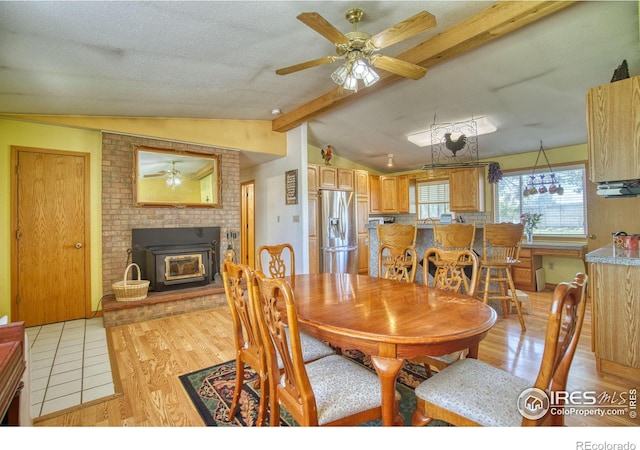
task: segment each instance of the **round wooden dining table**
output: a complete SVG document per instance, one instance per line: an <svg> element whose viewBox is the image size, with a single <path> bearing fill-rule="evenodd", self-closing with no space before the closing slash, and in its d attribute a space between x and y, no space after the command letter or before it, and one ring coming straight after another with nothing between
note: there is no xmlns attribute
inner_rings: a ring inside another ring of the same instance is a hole
<svg viewBox="0 0 640 450"><path fill-rule="evenodd" d="M469 349L468 357L477 357L479 344L496 322L497 315L494 309L472 297L436 289L415 283L408 283L363 275L355 275L343 273L300 274L288 279L294 293L300 327L306 332L342 349L357 349L369 355L381 381L382 393L383 425L395 425L403 423L395 403L395 386L397 377L405 359L420 356L438 356L460 350Z"/></svg>

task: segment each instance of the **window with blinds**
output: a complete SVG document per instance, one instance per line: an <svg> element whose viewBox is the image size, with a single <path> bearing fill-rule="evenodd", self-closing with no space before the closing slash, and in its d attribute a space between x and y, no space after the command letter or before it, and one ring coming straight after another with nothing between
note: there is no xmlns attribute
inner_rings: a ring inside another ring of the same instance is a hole
<svg viewBox="0 0 640 450"><path fill-rule="evenodd" d="M442 214L446 214L450 213L449 204L449 185L448 181L439 181L417 182L416 189L417 220L423 220L433 218L439 218Z"/></svg>
<svg viewBox="0 0 640 450"><path fill-rule="evenodd" d="M542 214L540 222L534 230L534 235L568 237L582 237L586 235L586 193L585 168L584 164L552 168L558 182L557 186L562 186L564 191L562 195L548 193L528 195L523 195L525 188L530 181L531 173L522 171L505 172L501 181L494 185L494 222L519 222L522 213L538 213ZM536 182L540 183L540 177L536 177ZM546 188L551 186L547 181ZM541 188L538 183L535 188Z"/></svg>

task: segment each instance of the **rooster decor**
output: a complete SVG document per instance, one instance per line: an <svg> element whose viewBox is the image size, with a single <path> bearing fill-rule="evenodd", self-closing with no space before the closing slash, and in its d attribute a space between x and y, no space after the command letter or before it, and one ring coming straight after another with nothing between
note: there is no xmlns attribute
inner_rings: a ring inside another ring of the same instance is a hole
<svg viewBox="0 0 640 450"><path fill-rule="evenodd" d="M455 140L451 140L451 133L448 132L444 134L446 148L452 152L454 157L456 156L456 153L464 148L467 142L467 138L466 135L462 134Z"/></svg>
<svg viewBox="0 0 640 450"><path fill-rule="evenodd" d="M325 165L330 165L330 161L332 157L332 146L328 144L326 152L324 149L321 149L321 155L323 158L325 162Z"/></svg>

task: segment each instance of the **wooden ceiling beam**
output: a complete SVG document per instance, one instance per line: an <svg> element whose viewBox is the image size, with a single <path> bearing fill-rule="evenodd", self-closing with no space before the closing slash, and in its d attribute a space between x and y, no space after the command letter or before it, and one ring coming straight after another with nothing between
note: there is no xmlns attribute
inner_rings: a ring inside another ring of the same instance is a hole
<svg viewBox="0 0 640 450"><path fill-rule="evenodd" d="M565 8L577 3L577 1L501 1L397 56L397 58L428 68L452 59L462 54ZM340 85L335 88L272 121L272 131L286 132L317 116L340 107L393 84L405 78L385 72L380 74L380 80L371 87L361 89L356 92L344 90Z"/></svg>

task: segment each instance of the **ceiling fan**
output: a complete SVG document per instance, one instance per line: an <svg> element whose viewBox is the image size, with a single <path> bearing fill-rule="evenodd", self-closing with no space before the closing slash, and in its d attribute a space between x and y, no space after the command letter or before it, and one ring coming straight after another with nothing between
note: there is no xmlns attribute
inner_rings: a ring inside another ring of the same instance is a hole
<svg viewBox="0 0 640 450"><path fill-rule="evenodd" d="M343 34L319 14L315 12L308 12L300 14L297 19L301 21L333 43L336 47L337 56L327 56L276 70L276 74L285 75L340 60L346 61L332 75L333 82L351 90L357 90L358 80L363 80L366 87L378 81L379 77L368 65L407 78L415 80L422 78L426 72L426 68L392 57L376 53L380 50L412 37L435 26L436 22L434 16L427 12L423 11L373 36L357 30L357 25L364 13L358 8L348 10L345 17L347 21L353 24L353 31Z"/></svg>
<svg viewBox="0 0 640 450"><path fill-rule="evenodd" d="M181 183L182 176L181 171L175 168L176 161L171 161L171 169L169 169L156 173L144 175L144 177L159 177L161 176L166 177L167 184L173 188Z"/></svg>

